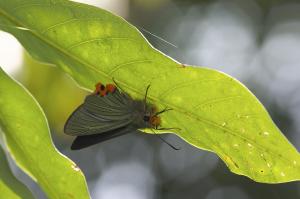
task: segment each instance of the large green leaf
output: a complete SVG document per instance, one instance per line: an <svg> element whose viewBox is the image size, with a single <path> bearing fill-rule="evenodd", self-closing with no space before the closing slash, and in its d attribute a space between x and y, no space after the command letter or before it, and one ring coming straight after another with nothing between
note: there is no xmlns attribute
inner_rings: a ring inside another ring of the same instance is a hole
<svg viewBox="0 0 300 199"><path fill-rule="evenodd" d="M100 80L105 83L111 82L112 76L124 90L136 98L140 98L144 96L146 85L151 84L148 99L161 109L166 107L174 109L162 115L162 127L176 127L182 130L173 132L191 144L199 148L215 152L227 165L232 172L247 176L256 181L270 183L286 182L300 179L300 157L297 151L280 132L264 108L251 92L239 82L231 77L217 71L205 68L185 67L153 48L140 33L137 29L121 18L101 9L86 5L62 0L33 0L25 1L12 0L8 2L4 0L0 0L0 19L2 24L2 29L11 33L19 40L32 56L42 61L57 65L72 77L84 88L93 89L95 83Z"/></svg>
<svg viewBox="0 0 300 199"><path fill-rule="evenodd" d="M52 143L47 122L41 109L37 103L29 93L20 85L14 81L4 73L0 67L0 126L4 133L6 140L7 146L16 163L36 181L46 193L48 197L52 199L57 198L76 198L80 199L89 198L89 194L87 188L84 176L80 170L74 163L58 152Z"/></svg>
<svg viewBox="0 0 300 199"><path fill-rule="evenodd" d="M32 199L34 198L31 193L26 186L25 186L18 180L15 177L12 173L7 162L4 151L2 149L0 145L0 188L1 198L14 199Z"/></svg>

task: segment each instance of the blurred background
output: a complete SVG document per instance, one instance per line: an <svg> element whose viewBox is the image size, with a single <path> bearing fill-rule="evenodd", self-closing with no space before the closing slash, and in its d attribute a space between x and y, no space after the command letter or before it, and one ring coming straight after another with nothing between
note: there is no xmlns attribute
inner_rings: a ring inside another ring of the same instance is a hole
<svg viewBox="0 0 300 199"><path fill-rule="evenodd" d="M160 0L82 0L81 2L104 8L123 17L137 27L145 36L153 46L182 63L214 68L229 74L241 81L259 98L268 110L275 122L296 148L300 150L300 0ZM85 174L92 198L97 199L200 199L262 199L269 198L280 199L284 198L293 199L300 198L300 182L272 185L255 183L247 178L230 173L226 166L215 154L194 148L174 135L163 135L173 145L181 147L180 151L175 151L155 136L141 133L123 136L80 151L71 151L69 148L73 138L63 135L63 126L68 116L83 100L87 93L77 87L71 79L54 67L41 64L31 59L13 37L0 31L0 64L6 71L24 84L35 96L43 108L48 118L54 143L60 151L75 161ZM37 198L45 198L39 187L10 161L14 173L31 188Z"/></svg>

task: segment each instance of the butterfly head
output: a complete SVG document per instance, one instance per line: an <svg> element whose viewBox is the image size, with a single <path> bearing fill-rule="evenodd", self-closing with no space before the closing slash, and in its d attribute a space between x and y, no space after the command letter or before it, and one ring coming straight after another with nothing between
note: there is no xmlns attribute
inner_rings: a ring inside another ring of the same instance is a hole
<svg viewBox="0 0 300 199"><path fill-rule="evenodd" d="M147 125L148 126L151 128L157 129L161 124L161 119L158 115L158 112L157 112L155 107L152 107L150 112L149 110L148 114L147 112L144 113L143 120Z"/></svg>

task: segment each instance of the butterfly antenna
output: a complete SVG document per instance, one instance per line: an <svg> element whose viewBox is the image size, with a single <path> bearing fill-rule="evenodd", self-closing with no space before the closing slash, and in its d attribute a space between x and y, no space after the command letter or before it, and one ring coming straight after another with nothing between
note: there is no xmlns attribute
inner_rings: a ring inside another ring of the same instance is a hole
<svg viewBox="0 0 300 199"><path fill-rule="evenodd" d="M160 140L161 140L170 147L175 150L179 150L182 148L178 148L174 146L168 142L164 139L152 129L150 130L156 135L157 135Z"/></svg>
<svg viewBox="0 0 300 199"><path fill-rule="evenodd" d="M168 108L166 108L161 111L155 113L154 116L157 116L163 113L174 109Z"/></svg>
<svg viewBox="0 0 300 199"><path fill-rule="evenodd" d="M147 105L146 107L147 102L147 98L149 87L150 89L150 84L149 84L146 89L144 100L144 110L146 113L146 109Z"/></svg>

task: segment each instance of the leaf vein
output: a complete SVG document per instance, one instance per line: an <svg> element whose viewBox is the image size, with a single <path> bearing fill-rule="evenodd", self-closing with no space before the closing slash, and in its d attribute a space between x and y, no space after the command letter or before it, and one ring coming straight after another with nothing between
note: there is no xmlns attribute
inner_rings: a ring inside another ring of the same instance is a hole
<svg viewBox="0 0 300 199"><path fill-rule="evenodd" d="M202 106L206 106L206 105L219 103L226 102L226 101L238 98L244 98L244 96L238 95L234 96L228 96L220 98L211 99L200 103L194 106L193 109L193 110L197 110L198 109Z"/></svg>
<svg viewBox="0 0 300 199"><path fill-rule="evenodd" d="M159 94L158 99L163 99L166 95L179 88L183 88L188 86L193 85L196 83L201 83L213 81L224 80L219 78L217 79L206 79L196 80L185 82L179 83L174 85L170 85L173 87L167 88L167 89L162 91L160 95Z"/></svg>
<svg viewBox="0 0 300 199"><path fill-rule="evenodd" d="M123 63L118 65L115 65L111 71L109 73L108 71L108 76L110 76L117 71L123 67L127 67L134 64L141 63L147 63L147 62L151 63L153 61L149 60L145 59L146 60L138 60L130 62Z"/></svg>
<svg viewBox="0 0 300 199"><path fill-rule="evenodd" d="M91 43L92 42L106 40L128 40L137 41L135 40L130 38L122 37L104 37L102 38L98 38L85 40L74 44L68 47L67 46L67 50L70 50L76 47L78 47L82 45Z"/></svg>

